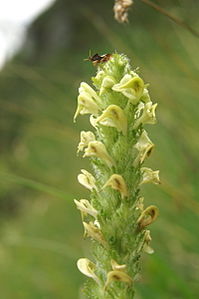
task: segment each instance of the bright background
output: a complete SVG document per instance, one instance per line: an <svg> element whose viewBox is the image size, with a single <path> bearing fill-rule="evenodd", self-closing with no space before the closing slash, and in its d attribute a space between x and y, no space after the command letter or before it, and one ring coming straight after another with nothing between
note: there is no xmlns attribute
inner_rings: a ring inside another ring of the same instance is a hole
<svg viewBox="0 0 199 299"><path fill-rule="evenodd" d="M89 82L96 69L90 63L84 61L90 49L95 53L110 53L116 50L127 54L132 60L132 65L140 67L140 71L146 82L150 82L150 92L154 101L158 103L158 125L147 127L151 138L156 145L155 150L145 166L161 170L162 183L159 187L146 185L143 189L146 205L155 204L160 208L160 217L151 227L153 241L154 255L143 257L142 281L136 284L138 299L198 299L199 255L198 223L199 219L199 176L198 99L199 39L141 2L137 0L129 15L130 23L126 25L117 24L113 18L112 7L113 1L71 0L58 0L46 11L39 18L35 19L39 9L36 5L39 1L0 1L0 44L5 31L10 29L15 22L25 24L20 34L14 34L16 41L5 46L4 53L12 53L21 42L24 30L28 29L23 46L17 55L6 64L0 75L0 154L0 238L0 297L4 299L44 299L76 299L84 277L77 271L75 263L78 257L87 256L89 242L83 240L83 232L80 216L73 203L73 198L86 198L90 195L75 180L81 168L88 168L88 161L75 156L79 137L79 131L89 127L85 117L80 117L74 126L72 120L76 105L77 87L82 80ZM159 0L155 1L173 14L183 19L195 28L199 28L198 12L199 6L198 1ZM6 3L9 11L8 16L4 13ZM34 19L32 26L29 22Z"/></svg>

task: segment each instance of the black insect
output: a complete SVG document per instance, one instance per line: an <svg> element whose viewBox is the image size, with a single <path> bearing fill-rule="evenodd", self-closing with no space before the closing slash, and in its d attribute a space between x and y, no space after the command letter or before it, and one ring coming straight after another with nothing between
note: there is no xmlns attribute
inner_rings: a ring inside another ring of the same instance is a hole
<svg viewBox="0 0 199 299"><path fill-rule="evenodd" d="M106 62L111 58L112 54L105 54L101 56L99 54L95 54L93 55L88 57L88 59L85 59L90 61L94 64L92 65L97 65L97 64Z"/></svg>

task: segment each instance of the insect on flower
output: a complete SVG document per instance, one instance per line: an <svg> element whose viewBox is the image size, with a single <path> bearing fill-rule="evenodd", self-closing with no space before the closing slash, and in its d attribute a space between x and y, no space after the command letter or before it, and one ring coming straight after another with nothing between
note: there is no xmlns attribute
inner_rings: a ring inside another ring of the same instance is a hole
<svg viewBox="0 0 199 299"><path fill-rule="evenodd" d="M91 56L90 56L86 59L85 60L91 61L93 64L95 66L100 63L102 63L106 62L111 58L112 54L105 54L101 56L100 55L96 53L97 54L95 54Z"/></svg>

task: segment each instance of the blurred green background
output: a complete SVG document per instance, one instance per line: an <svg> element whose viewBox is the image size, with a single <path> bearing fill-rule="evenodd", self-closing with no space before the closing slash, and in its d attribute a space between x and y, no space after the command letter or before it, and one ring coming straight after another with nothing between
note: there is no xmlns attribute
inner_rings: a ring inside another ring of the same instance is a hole
<svg viewBox="0 0 199 299"><path fill-rule="evenodd" d="M158 125L147 127L156 148L146 165L154 169L160 169L162 183L159 187L153 186L144 186L145 205L156 204L160 210L160 218L151 226L154 254L150 256L143 256L142 279L136 283L137 299L199 298L199 240L198 236L199 218L199 170L199 140L198 136L199 122L198 86L199 54L199 39L143 3L137 0L129 15L130 24L121 25L114 20L112 11L113 1L69 0L57 0L53 6L36 20L30 27L23 47L16 57L6 65L0 74L0 131L1 135L0 182L0 298L5 299L41 298L50 299L78 299L79 289L85 278L76 270L76 260L80 257L87 256L89 242L83 240L83 231L79 213L73 203L73 198L87 198L90 194L76 182L76 177L81 168L89 168L88 161L76 156L76 147L78 143L80 130L89 127L86 117L80 117L74 126L72 120L76 105L77 89L81 81L90 82L90 78L96 71L90 62L83 61L88 55L89 49L94 54L112 53L116 50L129 56L134 67L140 67L140 71L146 82L150 82L150 93L154 102L158 102ZM198 1L160 0L156 2L173 14L185 20L195 29L199 28L198 12L199 8Z"/></svg>

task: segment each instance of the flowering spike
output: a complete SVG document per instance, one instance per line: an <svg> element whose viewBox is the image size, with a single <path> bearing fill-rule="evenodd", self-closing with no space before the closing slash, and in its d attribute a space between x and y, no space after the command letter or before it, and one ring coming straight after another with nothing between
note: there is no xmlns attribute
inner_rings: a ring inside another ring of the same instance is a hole
<svg viewBox="0 0 199 299"><path fill-rule="evenodd" d="M157 104L152 103L148 90L148 86L130 65L129 60L126 56L115 53L110 55L93 55L98 59L96 63L97 72L92 81L95 88L82 81L79 89L78 106L75 117L79 114L90 114L90 123L95 133L82 131L78 151L84 151L83 157L91 157L90 161L93 167L93 175L83 169L78 176L78 181L84 186L91 191L89 201L85 199L75 200L76 207L81 211L85 235L93 240L93 251L95 259L95 264L86 259L80 259L78 266L81 272L97 281L97 284L91 281L84 288L87 298L109 299L116 298L133 299L135 291L133 283L139 275L140 270L141 256L143 251L152 254L153 250L150 246L151 239L150 232L147 227L156 220L159 211L154 205L144 208L144 198L141 194L140 186L146 183L159 184L159 172L143 166L146 159L151 153L154 146L145 129L145 124L154 124L156 120L155 111ZM126 0L116 2L125 5Z"/></svg>

